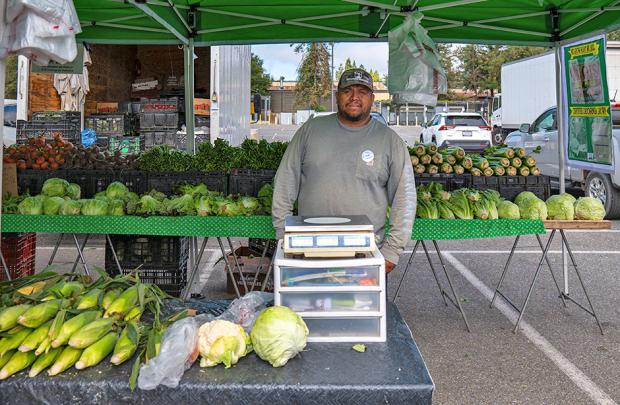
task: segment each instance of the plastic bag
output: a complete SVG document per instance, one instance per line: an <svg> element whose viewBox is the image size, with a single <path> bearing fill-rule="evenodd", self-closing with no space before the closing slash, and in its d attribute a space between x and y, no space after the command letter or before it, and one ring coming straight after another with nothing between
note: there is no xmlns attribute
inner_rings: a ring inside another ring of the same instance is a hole
<svg viewBox="0 0 620 405"><path fill-rule="evenodd" d="M258 313L268 305L273 299L273 294L263 292L253 291L231 302L231 303L227 310L216 318L220 320L226 320L241 325L247 333L250 333Z"/></svg>
<svg viewBox="0 0 620 405"><path fill-rule="evenodd" d="M84 147L88 147L92 146L95 142L97 138L96 134L93 129L89 128L85 128L81 133L81 142Z"/></svg>
<svg viewBox="0 0 620 405"><path fill-rule="evenodd" d="M389 45L388 90L400 102L410 102L423 105L432 106L436 105L438 94L447 94L447 80L445 72L439 61L439 53L434 43L420 23L423 17L422 13L413 13L406 18L402 24L388 33Z"/></svg>

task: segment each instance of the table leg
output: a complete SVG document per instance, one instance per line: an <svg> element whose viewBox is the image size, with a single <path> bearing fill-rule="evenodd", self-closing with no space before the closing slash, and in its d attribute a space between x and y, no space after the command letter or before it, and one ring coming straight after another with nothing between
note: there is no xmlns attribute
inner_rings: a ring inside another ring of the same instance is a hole
<svg viewBox="0 0 620 405"><path fill-rule="evenodd" d="M245 290L246 295L249 292L245 278L238 262L237 257L232 244L230 237L226 237L235 264L235 265L239 272L240 276L240 280L241 280Z"/></svg>
<svg viewBox="0 0 620 405"><path fill-rule="evenodd" d="M416 242L412 252L409 258L406 266L400 279L399 283L392 301L393 303L397 299L399 291L410 266L418 248L420 241L416 241Z"/></svg>
<svg viewBox="0 0 620 405"><path fill-rule="evenodd" d="M257 282L259 275L262 270L263 265L263 261L266 255L267 250L269 246L269 241L268 239L263 250L261 256L260 262L255 275L250 291L254 291L255 286ZM263 284L266 284L267 280L268 279L265 279Z"/></svg>
<svg viewBox="0 0 620 405"><path fill-rule="evenodd" d="M86 263L82 250L88 240L89 234L87 234L83 244L81 248L76 235L77 234L72 234L74 241L75 244L78 250L78 256L81 261L86 275L90 275L90 272ZM73 267L72 272L76 270L77 264L77 258L75 263Z"/></svg>
<svg viewBox="0 0 620 405"><path fill-rule="evenodd" d="M447 268L443 261L440 249L439 249L437 241L433 240L433 244L435 248L440 262L443 268L445 275L447 279L458 308L462 316L467 328L468 332L471 332L471 330L464 311L461 305L460 299L454 287L451 279L447 270Z"/></svg>
<svg viewBox="0 0 620 405"><path fill-rule="evenodd" d="M587 300L590 307L590 310L584 307L566 294L561 294L570 300L581 308L588 313L594 317L601 332L601 334L604 334L601 324L598 317L595 312L593 305L590 299L586 289L571 249L568 243L568 241L563 230L561 228L560 233L563 241L576 273Z"/></svg>
<svg viewBox="0 0 620 405"><path fill-rule="evenodd" d="M71 272L75 272L77 265L80 260L83 256L79 252L74 262ZM87 234L82 244L81 248L78 248L78 251L79 249L82 253L88 241L90 235L88 234Z"/></svg>
<svg viewBox="0 0 620 405"><path fill-rule="evenodd" d="M12 281L12 280L9 269L7 265L3 254L0 251L0 257L1 263L4 269L6 277L6 281Z"/></svg>
<svg viewBox="0 0 620 405"><path fill-rule="evenodd" d="M446 295L444 291L441 286L438 278L431 258L425 243L424 241L421 241L422 246L430 266L435 279L435 280L440 292L440 294L444 302L445 306L449 306L446 300Z"/></svg>
<svg viewBox="0 0 620 405"><path fill-rule="evenodd" d="M113 256L116 265L118 270L118 274L122 275L123 273L123 269L117 256L117 254L115 250L114 244L113 244L109 234L106 234L106 239Z"/></svg>
<svg viewBox="0 0 620 405"><path fill-rule="evenodd" d="M530 286L524 303L520 311L519 312L519 316L512 333L516 333L517 330L526 308L532 293L535 282L539 274L547 255L556 232L554 228L551 233L548 241L544 249L536 271L533 279Z"/></svg>
<svg viewBox="0 0 620 405"><path fill-rule="evenodd" d="M231 280L237 296L240 299L241 295L236 282L234 278L232 270L229 265L226 256L226 254L221 238L218 237L217 240L221 250L223 257L225 267L229 276Z"/></svg>
<svg viewBox="0 0 620 405"><path fill-rule="evenodd" d="M63 238L64 234L61 233L57 239L56 243L50 258L48 262L48 266L53 264L54 259L56 254Z"/></svg>
<svg viewBox="0 0 620 405"><path fill-rule="evenodd" d="M266 287L270 276L273 269L274 264L274 260L272 259L269 265L267 273L265 277L265 280L261 288L261 292L265 292Z"/></svg>
<svg viewBox="0 0 620 405"><path fill-rule="evenodd" d="M208 236L203 241L198 254L196 258L194 266L191 267L186 288L181 297L184 301L189 298L191 289L193 285L196 273L198 272L199 266L201 260L208 241Z"/></svg>
<svg viewBox="0 0 620 405"><path fill-rule="evenodd" d="M562 301L564 307L567 307L564 297L564 296L555 277L552 267L549 261L548 257L546 257L546 262L553 280L557 290L559 294L559 297ZM536 234L536 237L538 241L540 247L542 252L543 247L543 243L538 234Z"/></svg>
<svg viewBox="0 0 620 405"><path fill-rule="evenodd" d="M499 293L499 289L504 279L509 267L511 261L520 239L520 235L517 235L514 243L503 271L499 281L496 287L493 297L491 301L490 306L492 308L494 304L496 298Z"/></svg>

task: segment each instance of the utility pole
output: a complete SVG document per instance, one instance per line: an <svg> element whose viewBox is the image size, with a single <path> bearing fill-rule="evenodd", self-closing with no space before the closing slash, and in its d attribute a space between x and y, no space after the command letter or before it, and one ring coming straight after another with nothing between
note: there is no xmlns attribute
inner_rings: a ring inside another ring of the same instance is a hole
<svg viewBox="0 0 620 405"><path fill-rule="evenodd" d="M280 119L280 125L282 122L283 104L283 99L284 81L284 76L281 76L280 79L281 100Z"/></svg>

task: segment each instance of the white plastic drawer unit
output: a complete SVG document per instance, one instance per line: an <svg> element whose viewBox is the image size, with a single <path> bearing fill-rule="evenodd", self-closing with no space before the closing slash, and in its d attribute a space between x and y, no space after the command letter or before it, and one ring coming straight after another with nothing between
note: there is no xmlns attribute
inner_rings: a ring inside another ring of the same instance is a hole
<svg viewBox="0 0 620 405"><path fill-rule="evenodd" d="M385 326L383 325L385 318L374 317L364 318L303 318L309 330L308 342L361 342L384 341Z"/></svg>
<svg viewBox="0 0 620 405"><path fill-rule="evenodd" d="M286 306L299 313L310 312L374 312L378 314L381 308L380 301L380 292L369 292L357 291L355 292L282 292L280 295L280 305Z"/></svg>
<svg viewBox="0 0 620 405"><path fill-rule="evenodd" d="M325 287L330 286L341 287L362 287L366 286L375 287L379 287L379 278L380 266L360 266L356 267L309 268L297 267L280 267L280 274L281 280L280 287Z"/></svg>

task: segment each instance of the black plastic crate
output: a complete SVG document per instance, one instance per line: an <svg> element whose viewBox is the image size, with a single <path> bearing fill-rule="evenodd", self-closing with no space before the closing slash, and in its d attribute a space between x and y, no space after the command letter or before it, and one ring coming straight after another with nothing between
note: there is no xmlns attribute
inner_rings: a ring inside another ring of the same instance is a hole
<svg viewBox="0 0 620 405"><path fill-rule="evenodd" d="M210 135L208 134L195 134L194 139L194 144L196 147L202 143L206 142L210 142ZM185 134L178 134L177 137L177 143L176 145L177 149L185 149L186 147L186 143L187 135Z"/></svg>
<svg viewBox="0 0 620 405"><path fill-rule="evenodd" d="M258 253L259 257L263 252L267 245L266 256L272 257L275 253L277 246L277 239L249 238L248 243L248 247L252 250Z"/></svg>
<svg viewBox="0 0 620 405"><path fill-rule="evenodd" d="M72 170L65 170L65 179L69 182L78 184L81 189L81 198L93 198L97 192L105 191L109 184L115 181L115 173L111 170Z"/></svg>
<svg viewBox="0 0 620 405"><path fill-rule="evenodd" d="M176 148L177 141L177 137L176 130L164 131L142 131L141 129L140 134L141 150L146 150L156 146L166 144Z"/></svg>
<svg viewBox="0 0 620 405"><path fill-rule="evenodd" d="M432 174L425 173L419 174L414 176L416 185L416 187L424 185L425 186L433 182L441 184L444 190L449 191L449 175L443 174Z"/></svg>
<svg viewBox="0 0 620 405"><path fill-rule="evenodd" d="M148 172L147 192L153 189L171 195L175 193L178 186L184 183L189 183L193 184L204 183L210 191L222 192L225 196L229 193L227 187L228 177L225 171L214 171L210 172Z"/></svg>
<svg viewBox="0 0 620 405"><path fill-rule="evenodd" d="M241 169L232 169L229 178L228 194L235 194L246 195L256 197L261 187L265 184L273 182L276 172L275 170L263 170Z"/></svg>
<svg viewBox="0 0 620 405"><path fill-rule="evenodd" d="M27 169L25 170L17 170L17 176L18 190L19 194L28 193L31 195L36 195L41 193L43 184L47 179L54 178L66 178L66 170L47 170Z"/></svg>
<svg viewBox="0 0 620 405"><path fill-rule="evenodd" d="M115 172L114 181L120 182L124 184L128 187L129 191L134 192L138 194L143 194L150 190L146 187L148 186L148 173L141 171L134 171L124 170Z"/></svg>
<svg viewBox="0 0 620 405"><path fill-rule="evenodd" d="M61 135L64 140L76 144L81 143L80 132L80 126L66 121L51 122L41 121L28 121L18 120L16 127L16 140L17 144L24 144L31 138L40 136L44 136L46 140L53 140L55 135Z"/></svg>
<svg viewBox="0 0 620 405"><path fill-rule="evenodd" d="M189 252L189 237L150 236L134 235L110 235L110 239L116 253L120 268L120 272L108 241L106 243L105 267L109 275L127 274L136 270L142 282L157 284L162 290L173 296L179 296L187 282L187 272Z"/></svg>
<svg viewBox="0 0 620 405"><path fill-rule="evenodd" d="M469 174L455 175L451 175L448 180L448 187L447 191L451 192L463 188L467 188L471 187L472 183L472 176Z"/></svg>
<svg viewBox="0 0 620 405"><path fill-rule="evenodd" d="M154 112L146 112L140 113L139 122L140 120L140 129L143 130L153 131L160 130L172 129L176 130L178 126L179 118L177 111L171 112L160 112L156 111Z"/></svg>
<svg viewBox="0 0 620 405"><path fill-rule="evenodd" d="M66 122L74 124L78 126L78 129L81 125L81 112L76 111L53 110L55 111L48 111L32 112L32 121L42 121L50 123L57 122Z"/></svg>
<svg viewBox="0 0 620 405"><path fill-rule="evenodd" d="M100 113L96 114L93 114L85 118L85 127L94 130L97 135L115 135L128 136L133 134L137 127L137 122L138 118L135 114L123 113Z"/></svg>
<svg viewBox="0 0 620 405"><path fill-rule="evenodd" d="M178 99L173 97L174 98L158 99L142 99L141 101L140 112L179 112L179 104Z"/></svg>

